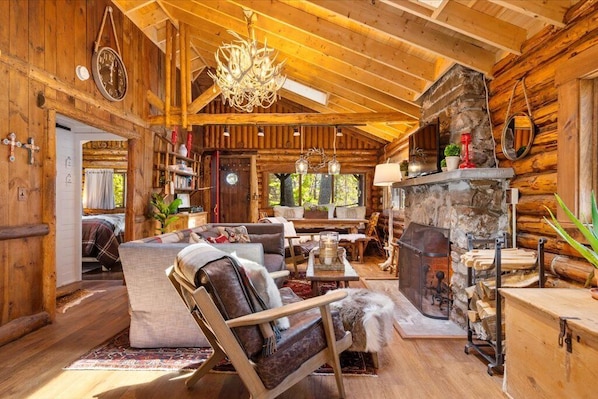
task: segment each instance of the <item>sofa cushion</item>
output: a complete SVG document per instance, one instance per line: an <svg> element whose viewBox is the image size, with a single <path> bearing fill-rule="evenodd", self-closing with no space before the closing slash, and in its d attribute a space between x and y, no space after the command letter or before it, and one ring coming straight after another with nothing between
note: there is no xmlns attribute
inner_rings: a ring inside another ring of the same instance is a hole
<svg viewBox="0 0 598 399"><path fill-rule="evenodd" d="M191 232L189 236L189 243L193 244L194 243L205 243L208 241L206 240L196 233L195 232Z"/></svg>
<svg viewBox="0 0 598 399"><path fill-rule="evenodd" d="M274 206L273 209L275 217L283 217L287 219L300 218L304 218L304 208L302 207L275 206Z"/></svg>
<svg viewBox="0 0 598 399"><path fill-rule="evenodd" d="M337 218L342 219L365 219L366 210L366 206L354 206L350 207L336 207L336 214Z"/></svg>
<svg viewBox="0 0 598 399"><path fill-rule="evenodd" d="M255 243L262 243L265 253L280 253L285 249L281 248L280 234L249 234L250 242Z"/></svg>

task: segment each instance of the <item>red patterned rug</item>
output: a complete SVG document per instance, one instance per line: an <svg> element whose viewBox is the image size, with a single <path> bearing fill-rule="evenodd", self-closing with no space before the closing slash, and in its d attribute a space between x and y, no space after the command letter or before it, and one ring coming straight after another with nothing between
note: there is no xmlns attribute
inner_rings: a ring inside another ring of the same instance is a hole
<svg viewBox="0 0 598 399"><path fill-rule="evenodd" d="M149 348L143 349L130 347L129 338L129 332L127 328L105 342L90 351L65 368L67 370L157 370L161 371L194 370L213 353L211 348ZM344 351L340 356L340 360L343 374L350 375L377 376L370 353ZM312 297L311 284L300 278L305 276L300 274L298 279L288 280L284 285L290 287L298 295L304 298ZM222 372L235 372L233 366L224 359L213 371ZM314 374L321 375L333 374L332 368L326 364L314 372ZM323 287L322 292L335 287L333 284Z"/></svg>
<svg viewBox="0 0 598 399"><path fill-rule="evenodd" d="M65 370L128 370L187 371L195 369L212 354L212 348L131 348L129 342L128 328L87 353L65 368ZM376 376L376 370L370 353L356 352L345 352L340 354L340 360L343 374L350 375ZM228 361L224 360L212 370L219 372L235 372L234 368ZM323 375L333 374L332 368L325 364L312 374Z"/></svg>

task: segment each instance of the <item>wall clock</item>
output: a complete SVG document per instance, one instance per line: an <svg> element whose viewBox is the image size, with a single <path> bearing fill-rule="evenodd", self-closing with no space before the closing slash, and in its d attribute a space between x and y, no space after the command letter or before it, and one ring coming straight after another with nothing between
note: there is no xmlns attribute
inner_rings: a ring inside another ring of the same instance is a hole
<svg viewBox="0 0 598 399"><path fill-rule="evenodd" d="M102 95L111 101L121 101L125 97L128 86L128 78L125 66L118 52L109 47L101 47L92 55L92 72L97 86Z"/></svg>

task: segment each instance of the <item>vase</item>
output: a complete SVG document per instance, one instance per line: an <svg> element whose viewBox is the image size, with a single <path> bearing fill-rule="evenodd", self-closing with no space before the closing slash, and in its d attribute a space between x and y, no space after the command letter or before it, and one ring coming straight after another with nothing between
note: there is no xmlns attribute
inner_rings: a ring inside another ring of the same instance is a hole
<svg viewBox="0 0 598 399"><path fill-rule="evenodd" d="M186 148L185 144L181 144L179 148L179 155L186 157L188 153L187 146Z"/></svg>
<svg viewBox="0 0 598 399"><path fill-rule="evenodd" d="M460 156L447 156L445 157L447 165L447 170L450 171L455 170L459 168L459 164L461 159Z"/></svg>

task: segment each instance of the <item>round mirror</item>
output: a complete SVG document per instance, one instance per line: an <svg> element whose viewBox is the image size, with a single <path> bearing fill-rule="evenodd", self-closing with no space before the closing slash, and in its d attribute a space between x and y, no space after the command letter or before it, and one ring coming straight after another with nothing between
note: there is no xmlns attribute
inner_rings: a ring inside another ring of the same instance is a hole
<svg viewBox="0 0 598 399"><path fill-rule="evenodd" d="M506 158L510 160L517 160L523 158L529 152L533 142L535 130L534 124L531 118L528 114L522 112L512 115L506 122L502 134L502 141L501 139L502 150Z"/></svg>

